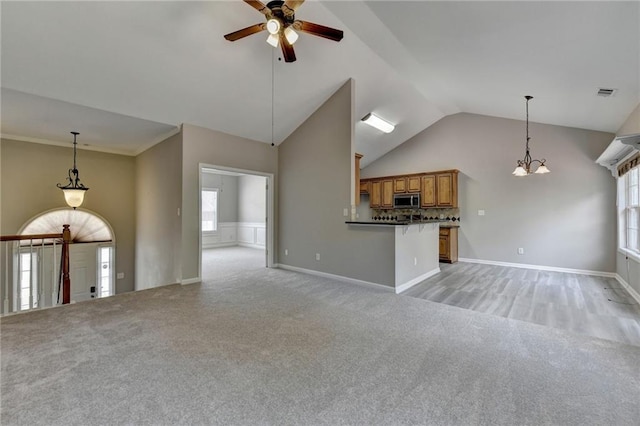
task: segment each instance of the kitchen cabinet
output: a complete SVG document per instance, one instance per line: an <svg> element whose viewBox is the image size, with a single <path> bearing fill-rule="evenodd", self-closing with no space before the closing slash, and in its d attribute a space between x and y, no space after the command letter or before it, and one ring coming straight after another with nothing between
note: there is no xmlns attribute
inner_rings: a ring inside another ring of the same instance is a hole
<svg viewBox="0 0 640 426"><path fill-rule="evenodd" d="M360 180L359 190L360 194L369 194L370 190L370 181L366 180Z"/></svg>
<svg viewBox="0 0 640 426"><path fill-rule="evenodd" d="M436 175L425 175L421 177L421 208L428 208L436 206Z"/></svg>
<svg viewBox="0 0 640 426"><path fill-rule="evenodd" d="M451 172L440 173L436 174L436 180L437 186L436 195L436 203L437 207L447 207L454 208L458 207L457 186L457 171L449 171Z"/></svg>
<svg viewBox="0 0 640 426"><path fill-rule="evenodd" d="M440 262L453 263L458 262L458 228L440 228L439 233L439 258Z"/></svg>
<svg viewBox="0 0 640 426"><path fill-rule="evenodd" d="M393 208L393 194L394 196L393 187L393 179L386 179L381 181L381 203L380 208Z"/></svg>
<svg viewBox="0 0 640 426"><path fill-rule="evenodd" d="M358 205L360 204L360 193L361 195L360 186L360 161L363 156L362 154L356 153L355 154L355 187L354 185L355 191L355 204Z"/></svg>
<svg viewBox="0 0 640 426"><path fill-rule="evenodd" d="M450 208L458 208L457 181L458 170L452 171L440 172L431 174L423 175L421 181L421 208L439 207Z"/></svg>
<svg viewBox="0 0 640 426"><path fill-rule="evenodd" d="M381 197L382 193L381 189L382 185L382 181L378 180L373 180L370 184L370 208L381 208Z"/></svg>
<svg viewBox="0 0 640 426"><path fill-rule="evenodd" d="M396 193L406 193L407 191L407 179L404 177L397 177L393 179L393 192Z"/></svg>
<svg viewBox="0 0 640 426"><path fill-rule="evenodd" d="M412 193L416 193L420 192L421 188L421 176L409 176L406 178L407 186L407 192Z"/></svg>

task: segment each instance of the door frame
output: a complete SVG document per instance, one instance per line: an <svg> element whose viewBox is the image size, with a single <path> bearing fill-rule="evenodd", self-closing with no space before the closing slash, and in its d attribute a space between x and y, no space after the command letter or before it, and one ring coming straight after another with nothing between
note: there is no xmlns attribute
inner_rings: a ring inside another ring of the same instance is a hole
<svg viewBox="0 0 640 426"><path fill-rule="evenodd" d="M201 194L203 186L202 183L202 169L208 169L219 170L223 172L229 172L264 177L266 178L267 185L266 192L266 216L265 220L266 224L266 241L265 245L266 257L266 268L274 268L274 252L275 250L274 237L275 208L274 203L274 174L251 170L242 169L205 163L199 163L198 168L198 239L199 243L198 272L199 277L202 277L202 215Z"/></svg>

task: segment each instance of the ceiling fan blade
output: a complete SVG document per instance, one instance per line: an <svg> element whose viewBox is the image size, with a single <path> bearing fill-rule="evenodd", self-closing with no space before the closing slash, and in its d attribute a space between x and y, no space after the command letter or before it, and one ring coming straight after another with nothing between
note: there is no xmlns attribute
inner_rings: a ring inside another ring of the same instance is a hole
<svg viewBox="0 0 640 426"><path fill-rule="evenodd" d="M223 37L229 41L235 41L253 34L257 33L266 29L266 25L264 23L260 23L228 34Z"/></svg>
<svg viewBox="0 0 640 426"><path fill-rule="evenodd" d="M284 35L281 32L280 37L280 44L285 61L286 62L295 62L296 58L295 53L293 48L286 39Z"/></svg>
<svg viewBox="0 0 640 426"><path fill-rule="evenodd" d="M343 37L344 33L340 30L314 23L298 20L293 23L294 29L310 34L339 42Z"/></svg>
<svg viewBox="0 0 640 426"><path fill-rule="evenodd" d="M295 13L295 12L300 6L304 1L305 0L286 0L282 6L282 10L285 16L290 17L292 17Z"/></svg>
<svg viewBox="0 0 640 426"><path fill-rule="evenodd" d="M261 13L265 15L269 18L271 18L271 10L264 4L261 1L257 0L244 0L245 2Z"/></svg>

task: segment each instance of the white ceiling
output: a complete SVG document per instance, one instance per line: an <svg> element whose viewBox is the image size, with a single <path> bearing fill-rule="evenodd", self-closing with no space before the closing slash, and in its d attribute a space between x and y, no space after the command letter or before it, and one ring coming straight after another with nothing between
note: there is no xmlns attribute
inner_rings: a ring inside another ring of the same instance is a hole
<svg viewBox="0 0 640 426"><path fill-rule="evenodd" d="M135 154L168 135L184 122L270 143L272 139L280 143L350 77L356 81L355 121L372 111L397 124L396 130L387 136L356 121L356 147L366 165L446 115L460 111L519 119L524 119L524 95L533 95L529 110L532 121L611 132L615 132L640 101L640 2L557 2L307 1L298 9L297 18L342 29L346 37L339 43L303 34L295 45L298 61L289 65L276 59L279 52L266 45L264 32L232 43L225 40L222 35L262 21L262 15L239 0L196 2L1 2L2 136L70 143L69 130L81 132L79 142L107 151ZM596 97L597 87L618 88L613 98Z"/></svg>

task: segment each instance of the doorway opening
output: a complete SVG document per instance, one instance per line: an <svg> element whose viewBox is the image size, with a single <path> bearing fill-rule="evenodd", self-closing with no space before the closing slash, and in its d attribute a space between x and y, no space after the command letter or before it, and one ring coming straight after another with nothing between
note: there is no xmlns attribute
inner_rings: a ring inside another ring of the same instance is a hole
<svg viewBox="0 0 640 426"><path fill-rule="evenodd" d="M271 218L273 213L273 175L258 172L201 164L200 169L200 276L203 281L215 279L249 269L258 269L273 266L272 253L273 230Z"/></svg>

